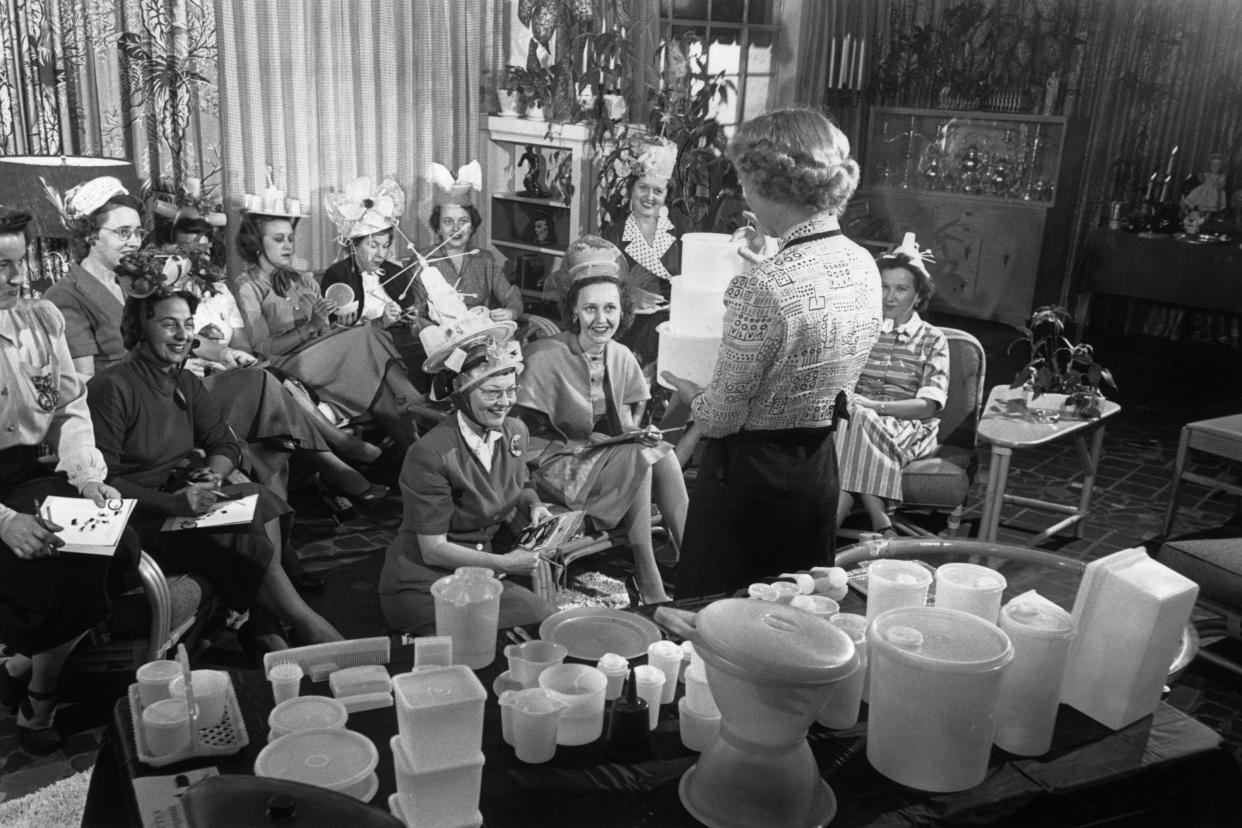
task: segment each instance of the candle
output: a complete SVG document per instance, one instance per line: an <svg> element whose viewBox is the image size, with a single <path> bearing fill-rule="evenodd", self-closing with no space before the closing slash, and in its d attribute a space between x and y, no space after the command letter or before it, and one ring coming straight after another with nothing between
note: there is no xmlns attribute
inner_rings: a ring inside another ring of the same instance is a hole
<svg viewBox="0 0 1242 828"><path fill-rule="evenodd" d="M584 75L588 70L589 65L588 60L588 53L589 41L584 40L582 55L582 71Z"/></svg>
<svg viewBox="0 0 1242 828"><path fill-rule="evenodd" d="M1179 145L1175 145L1171 152L1166 171L1166 175L1170 176L1172 175L1176 156L1179 150Z"/></svg>
<svg viewBox="0 0 1242 828"><path fill-rule="evenodd" d="M1155 189L1158 178L1158 172L1153 172L1150 177L1145 199L1148 202L1153 202L1155 195Z"/></svg>

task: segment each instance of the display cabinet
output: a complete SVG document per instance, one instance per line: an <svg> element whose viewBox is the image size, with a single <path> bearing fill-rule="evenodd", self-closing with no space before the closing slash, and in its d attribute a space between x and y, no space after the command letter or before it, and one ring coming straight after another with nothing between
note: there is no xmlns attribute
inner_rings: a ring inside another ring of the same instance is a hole
<svg viewBox="0 0 1242 828"><path fill-rule="evenodd" d="M586 208L590 188L587 126L578 124L564 124L496 116L487 117L482 133L481 150L484 190L481 207L483 217L480 244L503 260L506 274L519 286L528 304L543 299L543 280L557 268L568 244L590 228L592 211Z"/></svg>
<svg viewBox="0 0 1242 828"><path fill-rule="evenodd" d="M931 250L937 262L931 268L938 287L932 306L958 315L995 320L1020 327L1028 318L1038 294L1046 301L1055 301L1056 285L1042 283L1040 262L1058 222L1062 170L1067 130L1066 118L1012 113L877 107L872 110L864 149L861 197L867 199L871 212L897 241L906 232L916 232L920 246Z"/></svg>

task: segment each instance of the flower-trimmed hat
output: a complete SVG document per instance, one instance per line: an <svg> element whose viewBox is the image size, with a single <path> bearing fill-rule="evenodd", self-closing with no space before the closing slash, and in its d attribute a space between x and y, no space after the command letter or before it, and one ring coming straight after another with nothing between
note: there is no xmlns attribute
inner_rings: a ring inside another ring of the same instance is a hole
<svg viewBox="0 0 1242 828"><path fill-rule="evenodd" d="M430 396L433 401L442 401L451 397L460 409L466 409L465 396L472 390L491 377L515 370L519 375L525 366L519 342L511 340L498 341L489 338L473 342L460 349L461 358L456 367L446 364L433 380Z"/></svg>
<svg viewBox="0 0 1242 828"><path fill-rule="evenodd" d="M327 194L323 200L328 217L338 227L340 242L389 230L395 226L404 209L405 203L405 193L392 177L387 177L376 187L369 176L362 176L354 180L343 192Z"/></svg>
<svg viewBox="0 0 1242 828"><path fill-rule="evenodd" d="M454 371L460 371L469 348L480 341L506 342L518 328L515 321L493 321L486 307L475 307L460 317L445 321L438 325L425 328L419 333L420 341L428 355L423 365L423 372L433 374L445 368Z"/></svg>
<svg viewBox="0 0 1242 828"><path fill-rule="evenodd" d="M433 186L433 201L437 205L455 204L465 206L472 204L471 193L482 189L482 171L479 162L475 160L459 168L456 179L449 169L440 164L433 162L430 166L428 176Z"/></svg>
<svg viewBox="0 0 1242 828"><path fill-rule="evenodd" d="M672 178L676 165L678 155L676 145L669 139L659 136L639 136L633 139L631 150L636 159L631 165L631 173L638 176L650 176L668 180Z"/></svg>
<svg viewBox="0 0 1242 828"><path fill-rule="evenodd" d="M91 215L110 200L118 196L130 195L128 191L119 179L111 176L101 176L77 185L62 194L42 179L45 191L49 199L56 208L66 229L82 236L90 230L88 221Z"/></svg>

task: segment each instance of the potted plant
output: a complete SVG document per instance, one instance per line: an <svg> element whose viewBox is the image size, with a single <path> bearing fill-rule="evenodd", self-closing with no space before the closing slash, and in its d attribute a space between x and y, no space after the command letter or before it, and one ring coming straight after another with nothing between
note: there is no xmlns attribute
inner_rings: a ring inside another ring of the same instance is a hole
<svg viewBox="0 0 1242 828"><path fill-rule="evenodd" d="M508 66L507 81L511 88L517 90L518 96L527 118L533 120L545 120L544 108L552 102L554 74L550 68L536 65L521 66Z"/></svg>
<svg viewBox="0 0 1242 828"><path fill-rule="evenodd" d="M521 99L518 84L510 70L518 67L508 66L496 88L498 108L498 114L504 117L518 117L521 113Z"/></svg>
<svg viewBox="0 0 1242 828"><path fill-rule="evenodd" d="M1055 306L1043 306L1035 310L1023 335L1008 346L1010 351L1021 342L1029 348L1028 363L1015 376L1010 388L1023 390L1024 397L1029 394L1028 406L1043 397L1044 403L1039 408L1053 408L1084 419L1097 419L1100 415L1101 385L1117 390L1111 372L1096 362L1092 346L1085 343L1073 343L1064 334L1069 318L1067 309Z"/></svg>

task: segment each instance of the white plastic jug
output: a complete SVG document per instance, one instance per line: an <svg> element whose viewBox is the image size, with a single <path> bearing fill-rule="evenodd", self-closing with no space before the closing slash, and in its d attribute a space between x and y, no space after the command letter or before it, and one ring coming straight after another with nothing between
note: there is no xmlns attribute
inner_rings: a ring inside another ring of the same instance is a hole
<svg viewBox="0 0 1242 828"><path fill-rule="evenodd" d="M434 599L437 636L451 637L454 663L478 669L488 666L495 660L500 601L503 586L490 569L481 567L459 567L453 575L444 577L432 584L431 592Z"/></svg>

